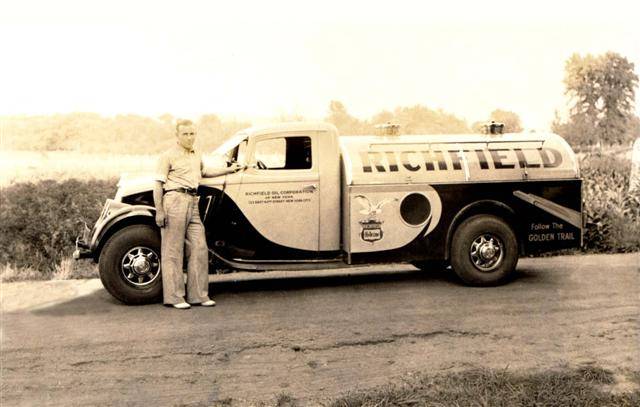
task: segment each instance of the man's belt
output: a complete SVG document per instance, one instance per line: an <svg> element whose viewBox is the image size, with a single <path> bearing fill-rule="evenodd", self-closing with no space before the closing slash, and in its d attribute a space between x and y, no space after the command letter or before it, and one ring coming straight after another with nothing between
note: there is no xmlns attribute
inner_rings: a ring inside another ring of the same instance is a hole
<svg viewBox="0 0 640 407"><path fill-rule="evenodd" d="M197 189L191 188L184 188L178 187L180 188L177 188L165 191L166 192L164 193L173 191L187 194L195 196L196 194L197 196Z"/></svg>

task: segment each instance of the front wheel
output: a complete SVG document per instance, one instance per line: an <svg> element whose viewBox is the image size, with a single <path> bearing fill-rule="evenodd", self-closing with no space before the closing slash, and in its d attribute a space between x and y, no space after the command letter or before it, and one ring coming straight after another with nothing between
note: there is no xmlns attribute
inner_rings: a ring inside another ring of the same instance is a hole
<svg viewBox="0 0 640 407"><path fill-rule="evenodd" d="M516 236L511 227L500 218L490 215L476 215L467 219L457 228L453 237L451 249L451 264L455 272L466 284L478 286L490 286L503 283L515 269L518 259L518 244Z"/></svg>
<svg viewBox="0 0 640 407"><path fill-rule="evenodd" d="M126 304L146 304L160 301L162 297L162 281L160 273L160 240L159 230L149 225L139 224L125 227L113 235L104 246L99 259L99 269L101 281L108 292L116 298Z"/></svg>

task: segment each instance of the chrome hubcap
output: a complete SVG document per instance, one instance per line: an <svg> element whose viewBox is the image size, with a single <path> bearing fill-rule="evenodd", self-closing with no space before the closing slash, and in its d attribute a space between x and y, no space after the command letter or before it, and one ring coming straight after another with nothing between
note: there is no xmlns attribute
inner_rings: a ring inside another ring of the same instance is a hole
<svg viewBox="0 0 640 407"><path fill-rule="evenodd" d="M127 282L135 286L140 287L146 286L152 283L157 278L160 273L160 264L159 257L155 251L149 248L140 246L130 249L123 257L121 267L122 273Z"/></svg>
<svg viewBox="0 0 640 407"><path fill-rule="evenodd" d="M488 233L478 236L472 243L470 249L470 257L475 267L481 271L490 271L500 266L504 257L504 247L502 241L496 236Z"/></svg>
<svg viewBox="0 0 640 407"><path fill-rule="evenodd" d="M151 266L150 265L149 260L145 257L139 257L134 260L132 266L133 270L136 274L140 274L144 275L145 274L149 271Z"/></svg>

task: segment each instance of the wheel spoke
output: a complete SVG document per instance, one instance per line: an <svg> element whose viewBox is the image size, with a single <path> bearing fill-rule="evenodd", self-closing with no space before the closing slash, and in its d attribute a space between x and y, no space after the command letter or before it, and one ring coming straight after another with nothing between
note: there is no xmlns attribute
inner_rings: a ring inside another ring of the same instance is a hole
<svg viewBox="0 0 640 407"><path fill-rule="evenodd" d="M468 251L472 262L481 271L490 271L499 266L503 258L503 246L501 240L496 236L489 233L485 233L478 236L472 241Z"/></svg>

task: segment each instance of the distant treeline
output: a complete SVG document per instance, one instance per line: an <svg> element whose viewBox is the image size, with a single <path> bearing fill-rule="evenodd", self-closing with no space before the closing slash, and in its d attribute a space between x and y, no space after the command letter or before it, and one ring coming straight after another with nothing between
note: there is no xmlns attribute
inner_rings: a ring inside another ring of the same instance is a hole
<svg viewBox="0 0 640 407"><path fill-rule="evenodd" d="M343 104L338 101L331 101L329 105L329 114L325 120L336 125L341 134L375 134L377 124L392 123L400 125L401 134L458 134L474 132L483 132L485 123L492 121L503 123L505 127L505 132L522 132L522 128L519 116L514 112L498 109L494 110L485 121L476 122L469 126L466 121L440 109L434 110L421 105L406 107L398 107L391 111L382 111L374 115L370 119L362 120L350 115Z"/></svg>
<svg viewBox="0 0 640 407"><path fill-rule="evenodd" d="M28 150L47 151L64 150L88 152L105 152L123 154L154 154L165 150L174 141L175 118L168 114L154 118L130 114L105 117L95 113L72 113L41 116L8 116L0 117L2 133L2 150ZM206 150L212 149L238 130L249 127L252 123L237 121L222 122L216 115L203 115L198 119L200 147Z"/></svg>
<svg viewBox="0 0 640 407"><path fill-rule="evenodd" d="M640 119L635 113L635 93L639 80L634 64L618 53L608 52L601 55L573 55L566 61L564 82L569 104L569 115L565 120L557 116L551 124L552 130L565 138L572 146L588 147L608 145L630 145L640 134ZM152 154L165 150L173 141L175 118L168 113L155 118L136 115L118 115L114 117L104 117L94 113L73 113L44 116L0 116L0 148L4 150L35 150L42 151L63 150L140 154ZM421 105L398 107L391 111L382 111L365 120L350 115L341 101L334 100L329 103L326 121L333 123L344 135L375 134L377 125L389 122L401 125L401 134L443 134L481 132L485 123L491 120L505 124L504 132L522 132L520 118L515 112L495 109L484 122L475 122L469 126L466 121L440 109L435 110ZM197 119L199 131L198 144L203 150L210 151L238 130L251 126L250 122L231 120L222 121L216 114L206 114ZM305 120L302 116L276 118L280 121Z"/></svg>
<svg viewBox="0 0 640 407"><path fill-rule="evenodd" d="M31 116L27 115L11 116L0 116L0 128L2 132L1 149L6 150L27 150L48 151L63 150L87 152L103 152L123 154L154 154L164 150L173 143L176 117L166 114L156 117L149 117L131 114L107 117L94 113L71 113L65 114ZM479 130L478 124L474 124L470 127L464 120L441 110L435 110L419 105L408 107L399 107L392 111L383 111L364 121L349 114L343 104L338 101L330 101L328 114L325 120L336 125L341 134L375 134L377 124L390 122L401 125L402 134L442 134L467 133ZM249 127L253 124L247 121L221 120L216 114L208 114L199 117L196 121L199 133L198 138L199 147L205 151L210 151L239 130ZM507 123L507 131L521 131L519 119L515 113L497 110L491 114L491 118ZM306 120L301 116L275 118L273 121Z"/></svg>

